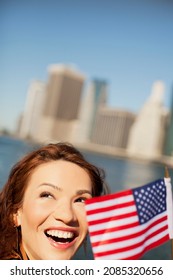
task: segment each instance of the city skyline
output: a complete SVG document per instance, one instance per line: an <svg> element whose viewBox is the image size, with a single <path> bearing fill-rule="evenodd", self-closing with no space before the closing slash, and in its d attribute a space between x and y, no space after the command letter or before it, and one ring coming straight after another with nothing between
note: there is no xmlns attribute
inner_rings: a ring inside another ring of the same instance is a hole
<svg viewBox="0 0 173 280"><path fill-rule="evenodd" d="M95 78L107 81L109 86L109 95L108 102L109 106L122 108L137 113L150 95L152 84L157 80L162 80L165 85L165 106L170 106L173 83L173 40L172 36L173 24L172 12L173 8L172 1L155 0L145 1L116 1L109 0L101 1L89 1L83 3L77 0L64 2L60 1L20 1L2 0L0 6L0 30L2 35L0 39L0 99L0 126L15 131L17 119L24 109L28 88L32 80L39 80L47 83L49 65L59 63L71 64L86 76L88 82Z"/></svg>
<svg viewBox="0 0 173 280"><path fill-rule="evenodd" d="M169 114L163 103L164 84L160 81L156 81L152 86L151 93L141 110L137 115L127 111L109 107L107 103L107 84L103 81L93 80L90 85L84 99L80 102L82 91L81 85L83 84L84 76L72 68L67 68L64 64L50 66L49 77L48 83L44 85L38 81L33 82L29 89L24 113L19 124L17 135L22 139L27 139L41 143L59 141L67 141L85 149L98 151L103 153L103 146L110 152L114 154L129 157L146 158L152 160L164 160L165 151L168 146L165 144L166 134L171 132L169 124ZM168 154L172 157L172 148Z"/></svg>

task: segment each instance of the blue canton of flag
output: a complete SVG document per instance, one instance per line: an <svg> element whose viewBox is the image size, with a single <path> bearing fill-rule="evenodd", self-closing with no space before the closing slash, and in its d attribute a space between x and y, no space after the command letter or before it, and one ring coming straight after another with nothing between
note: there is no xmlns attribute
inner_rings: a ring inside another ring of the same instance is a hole
<svg viewBox="0 0 173 280"><path fill-rule="evenodd" d="M139 220L140 224L143 224L147 222L155 216L165 211L166 211L166 187L164 182L162 179L151 183L142 187L139 187L133 190L134 199L136 204Z"/></svg>

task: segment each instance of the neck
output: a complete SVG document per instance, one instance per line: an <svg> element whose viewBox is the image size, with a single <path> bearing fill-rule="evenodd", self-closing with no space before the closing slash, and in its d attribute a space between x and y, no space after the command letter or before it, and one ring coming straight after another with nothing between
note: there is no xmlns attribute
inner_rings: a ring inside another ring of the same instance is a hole
<svg viewBox="0 0 173 280"><path fill-rule="evenodd" d="M22 243L21 242L20 249L20 250L22 257L23 260L29 260L29 259L23 247Z"/></svg>

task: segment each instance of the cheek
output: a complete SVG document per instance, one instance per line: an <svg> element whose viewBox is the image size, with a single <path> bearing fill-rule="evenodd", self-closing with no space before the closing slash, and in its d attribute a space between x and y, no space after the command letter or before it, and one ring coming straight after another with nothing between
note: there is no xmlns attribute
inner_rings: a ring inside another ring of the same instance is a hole
<svg viewBox="0 0 173 280"><path fill-rule="evenodd" d="M84 228L88 228L88 226L86 214L85 207L83 206L78 208L77 207L76 213L78 220L81 226L86 227Z"/></svg>
<svg viewBox="0 0 173 280"><path fill-rule="evenodd" d="M43 205L35 202L33 203L23 205L22 224L28 224L28 226L31 225L35 227L39 226L40 224L44 222L44 221L50 214L51 210L50 206Z"/></svg>

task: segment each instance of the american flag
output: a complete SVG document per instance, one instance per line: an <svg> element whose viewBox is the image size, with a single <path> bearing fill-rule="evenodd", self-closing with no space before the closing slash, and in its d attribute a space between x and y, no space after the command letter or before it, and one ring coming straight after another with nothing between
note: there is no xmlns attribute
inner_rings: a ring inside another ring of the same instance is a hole
<svg viewBox="0 0 173 280"><path fill-rule="evenodd" d="M165 178L150 183L144 186L122 191L122 192L92 198L86 201L86 211L92 248L95 259L130 260L139 259L146 252L162 244L172 238L173 238L173 215L172 190L170 178Z"/></svg>

